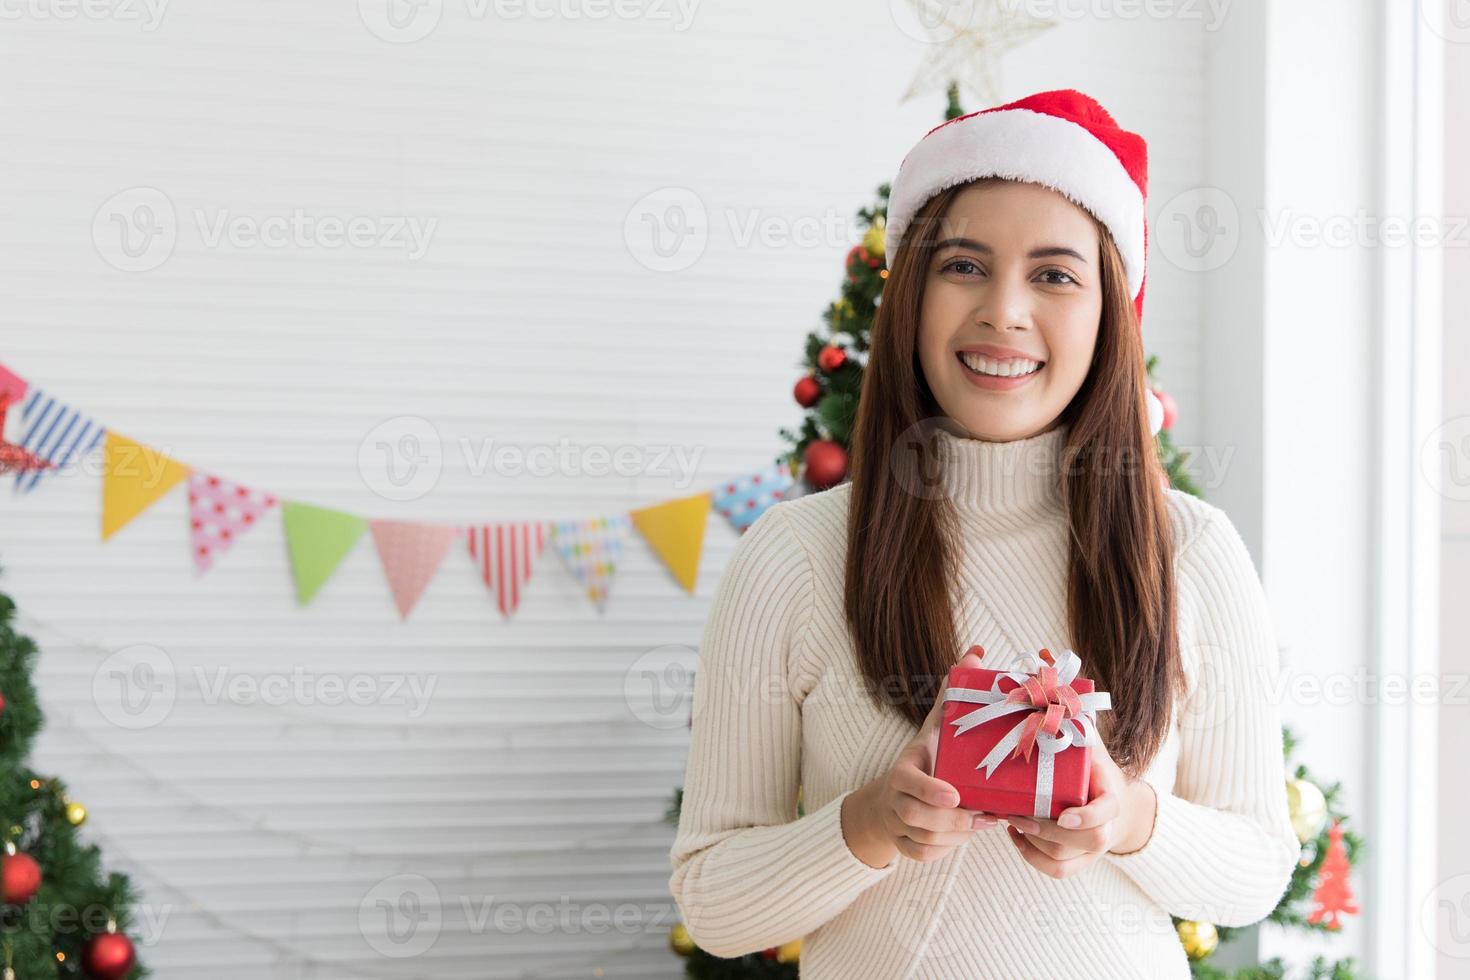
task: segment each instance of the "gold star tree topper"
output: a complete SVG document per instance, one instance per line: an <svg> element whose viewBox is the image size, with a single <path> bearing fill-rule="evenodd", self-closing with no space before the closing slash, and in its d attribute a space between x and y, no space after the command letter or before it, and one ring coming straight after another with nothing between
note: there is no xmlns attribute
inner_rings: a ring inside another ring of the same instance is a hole
<svg viewBox="0 0 1470 980"><path fill-rule="evenodd" d="M921 29L927 33L931 49L900 101L907 101L917 95L932 91L946 91L952 82L985 106L999 101L998 69L1001 56L1043 31L1056 26L1056 22L1036 17L1025 11L1023 0L906 0L914 9Z"/></svg>

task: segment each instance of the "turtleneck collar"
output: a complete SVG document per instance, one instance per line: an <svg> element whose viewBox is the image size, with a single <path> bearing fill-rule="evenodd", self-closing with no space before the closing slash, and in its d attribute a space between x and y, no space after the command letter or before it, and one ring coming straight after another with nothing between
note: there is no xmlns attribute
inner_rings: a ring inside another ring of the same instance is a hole
<svg viewBox="0 0 1470 980"><path fill-rule="evenodd" d="M956 434L943 427L936 428L942 484L961 515L983 518L1039 510L1061 510L1063 506L1061 482L1062 453L1069 427L1063 423L1048 431L1027 438L1005 442L993 442Z"/></svg>

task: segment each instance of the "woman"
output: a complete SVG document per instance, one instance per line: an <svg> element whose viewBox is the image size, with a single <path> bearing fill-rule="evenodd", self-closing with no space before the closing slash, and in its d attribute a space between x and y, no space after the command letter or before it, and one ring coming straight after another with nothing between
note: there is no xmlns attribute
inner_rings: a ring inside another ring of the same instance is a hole
<svg viewBox="0 0 1470 980"><path fill-rule="evenodd" d="M1189 969L1170 915L1235 926L1262 919L1280 900L1300 851L1288 817L1278 708L1270 696L1278 659L1265 596L1244 544L1223 510L1167 487L1151 439L1139 322L1144 284L1146 145L1085 94L1059 90L951 120L926 134L904 159L890 195L886 256L891 271L877 315L853 441L852 481L771 507L743 535L718 587L704 632L694 694L691 744L670 884L693 940L714 955L735 956L803 937L802 978L1188 977ZM954 663L1010 668L1040 648L1073 649L1113 707L1099 715L1089 801L1050 820L992 817L960 808L954 787L932 776L943 682Z"/></svg>

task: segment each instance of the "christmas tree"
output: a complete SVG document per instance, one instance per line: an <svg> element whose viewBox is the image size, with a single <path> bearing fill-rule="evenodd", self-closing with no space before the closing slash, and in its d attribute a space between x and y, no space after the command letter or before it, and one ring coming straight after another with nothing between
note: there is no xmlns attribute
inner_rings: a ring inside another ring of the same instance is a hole
<svg viewBox="0 0 1470 980"><path fill-rule="evenodd" d="M136 980L146 975L126 934L135 897L129 880L119 873L103 874L98 847L82 842L79 833L88 813L83 805L68 796L63 781L32 771L25 762L43 720L31 678L38 649L31 639L14 630L15 605L9 596L0 592L0 838L4 841L0 878L3 888L0 922L4 980L52 980L56 978L93 978L97 980Z"/></svg>
<svg viewBox="0 0 1470 980"><path fill-rule="evenodd" d="M1322 791L1304 765L1298 765L1286 782L1292 825L1303 849L1282 899L1265 920L1282 927L1329 934L1341 928L1337 913L1356 913L1349 881L1350 868L1358 863L1364 846L1361 837L1344 827L1350 820L1339 804L1341 788L1337 782ZM1292 975L1279 958L1231 972L1218 969L1208 961L1220 942L1228 940L1240 930L1174 918L1196 980L1287 980L1290 976L1311 980L1357 980L1361 976L1352 958L1334 962L1318 956L1301 972ZM1283 730L1283 751L1289 764L1295 752L1296 740L1289 727ZM1309 902L1313 910L1305 911Z"/></svg>
<svg viewBox="0 0 1470 980"><path fill-rule="evenodd" d="M884 231L889 185L880 185L875 203L856 212L864 234L847 252L839 295L822 314L824 330L808 333L793 396L806 413L799 430L779 430L788 445L787 462L803 490L820 491L842 482L848 476L848 453L876 312L887 276L884 266ZM1363 847L1360 837L1343 827L1349 820L1338 806L1339 785L1321 791L1302 765L1286 780L1292 821L1304 849L1281 901L1266 919L1279 925L1321 932L1336 931L1341 913L1356 913L1348 876ZM680 924L670 933L670 947L686 958L685 973L690 980L784 977L796 980L800 941L734 959L717 959L697 947ZM1208 962L1220 942L1229 940L1239 929L1173 918L1196 980L1286 980L1289 972L1279 958L1229 973ZM1200 491L1187 472L1188 454L1177 447L1171 435L1178 411L1172 398L1153 381L1158 357L1147 356L1145 366L1150 388L1163 408L1162 426L1154 436L1159 458L1173 488L1199 497ZM1355 980L1359 975L1351 958L1332 963L1318 956L1301 976L1315 980ZM957 86L949 87L946 120L962 115ZM1296 743L1289 729L1283 730L1284 753L1289 762ZM681 793L678 789L667 818L677 824ZM1310 899L1313 911L1303 911Z"/></svg>

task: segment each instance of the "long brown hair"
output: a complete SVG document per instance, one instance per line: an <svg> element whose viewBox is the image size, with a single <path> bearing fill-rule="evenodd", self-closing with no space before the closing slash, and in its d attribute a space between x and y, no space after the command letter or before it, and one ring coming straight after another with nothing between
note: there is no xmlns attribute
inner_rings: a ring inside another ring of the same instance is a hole
<svg viewBox="0 0 1470 980"><path fill-rule="evenodd" d="M1080 390L1058 420L1070 426L1062 453L1062 488L1070 539L1066 588L1070 646L1082 656L1084 674L1113 695L1111 709L1098 714L1098 727L1112 757L1131 777L1139 777L1167 737L1174 697L1185 690L1176 630L1173 536L1145 402L1146 371L1135 312L1119 252L1107 229L1096 221L1101 244L1103 308L1092 365ZM950 587L956 581L959 523L948 495L912 492L912 488L933 484L935 459L928 453L893 450L942 413L922 373L918 350L920 312L939 221L966 182L939 192L920 209L894 256L876 316L853 436L844 602L858 663L880 707L897 711L918 726L927 714L949 670L973 640L957 636Z"/></svg>

